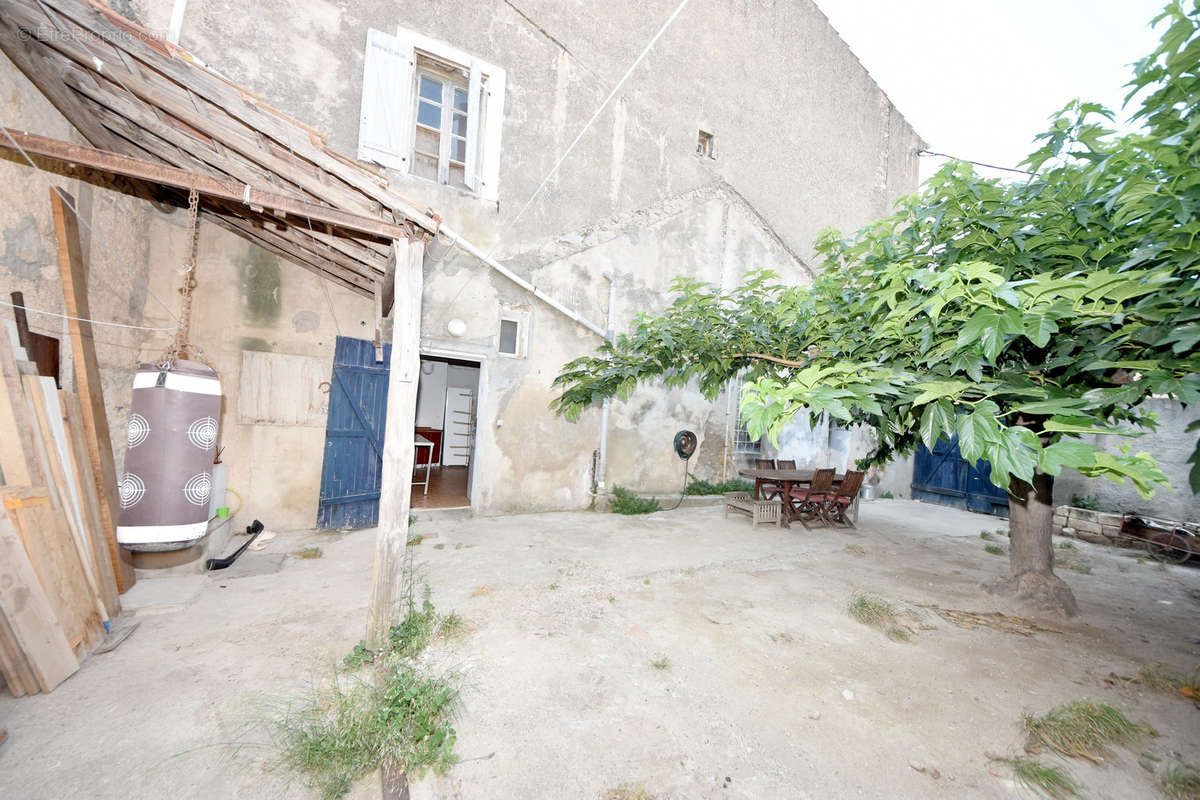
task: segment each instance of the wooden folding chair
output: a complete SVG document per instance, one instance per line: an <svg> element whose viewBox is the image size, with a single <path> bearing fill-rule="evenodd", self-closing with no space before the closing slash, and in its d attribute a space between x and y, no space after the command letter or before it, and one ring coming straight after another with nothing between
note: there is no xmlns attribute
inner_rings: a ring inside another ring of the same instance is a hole
<svg viewBox="0 0 1200 800"><path fill-rule="evenodd" d="M756 479L755 495L757 499L769 500L777 497L782 500L781 493L781 487L776 484L764 481L763 479ZM755 458L755 469L776 469L777 467L775 459Z"/></svg>
<svg viewBox="0 0 1200 800"><path fill-rule="evenodd" d="M849 517L847 513L854 502L861 488L865 473L861 471L848 471L836 492L828 498L823 509L826 520L832 524L841 524L852 528L856 527Z"/></svg>
<svg viewBox="0 0 1200 800"><path fill-rule="evenodd" d="M810 529L809 519L820 519L826 526L830 523L825 517L825 504L832 495L835 472L833 468L828 469L819 469L814 472L812 482L807 486L793 486L791 490L791 499L793 510L793 517L801 522L806 529Z"/></svg>

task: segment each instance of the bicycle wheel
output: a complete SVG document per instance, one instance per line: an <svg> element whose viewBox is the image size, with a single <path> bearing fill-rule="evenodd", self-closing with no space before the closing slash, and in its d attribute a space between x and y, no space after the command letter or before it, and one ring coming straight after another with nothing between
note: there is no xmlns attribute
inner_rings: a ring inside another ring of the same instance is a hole
<svg viewBox="0 0 1200 800"><path fill-rule="evenodd" d="M1189 537L1180 536L1174 533L1162 533L1147 542L1148 551L1153 558L1161 563L1174 564L1182 564L1190 558L1191 552L1188 546L1191 542Z"/></svg>

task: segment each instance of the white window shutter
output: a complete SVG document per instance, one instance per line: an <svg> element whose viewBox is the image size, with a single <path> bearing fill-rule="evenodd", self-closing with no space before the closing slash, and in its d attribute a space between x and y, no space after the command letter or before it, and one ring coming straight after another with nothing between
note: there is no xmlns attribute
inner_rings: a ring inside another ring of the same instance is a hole
<svg viewBox="0 0 1200 800"><path fill-rule="evenodd" d="M480 116L483 106L481 93L483 89L483 74L478 61L473 59L470 68L468 95L468 110L465 169L465 183L469 189L478 192L479 188L480 146Z"/></svg>
<svg viewBox="0 0 1200 800"><path fill-rule="evenodd" d="M500 157L502 133L504 118L505 71L489 65L488 79L484 89L486 96L485 117L480 128L482 167L479 171L479 186L477 190L481 199L498 202L499 198ZM472 76L476 72L473 67Z"/></svg>
<svg viewBox="0 0 1200 800"><path fill-rule="evenodd" d="M412 43L373 29L369 29L365 53L358 158L392 168L408 171L412 136L411 116L414 57Z"/></svg>

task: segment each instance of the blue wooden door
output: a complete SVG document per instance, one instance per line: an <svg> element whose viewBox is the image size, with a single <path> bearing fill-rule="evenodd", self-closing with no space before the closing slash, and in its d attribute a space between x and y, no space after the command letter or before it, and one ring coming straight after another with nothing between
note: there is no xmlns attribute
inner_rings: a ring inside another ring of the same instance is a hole
<svg viewBox="0 0 1200 800"><path fill-rule="evenodd" d="M1008 500L1006 492L990 483L990 463L982 459L972 466L961 455L955 435L949 441L940 437L932 451L920 444L915 455L912 488L913 498L930 502L1006 517L1008 513Z"/></svg>
<svg viewBox="0 0 1200 800"><path fill-rule="evenodd" d="M375 346L370 341L338 336L336 345L329 397L329 407L317 524L319 529L353 529L371 527L378 523L382 459L386 414L391 346L385 346L383 363L375 363Z"/></svg>

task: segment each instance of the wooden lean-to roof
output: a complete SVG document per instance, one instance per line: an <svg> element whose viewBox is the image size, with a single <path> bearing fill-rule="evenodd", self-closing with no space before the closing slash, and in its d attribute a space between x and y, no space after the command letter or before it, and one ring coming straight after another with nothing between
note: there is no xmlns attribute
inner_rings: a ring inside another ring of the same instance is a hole
<svg viewBox="0 0 1200 800"><path fill-rule="evenodd" d="M93 0L0 0L0 49L93 146L83 147L7 128L0 129L0 148L135 179L146 183L159 198L185 204L188 188L200 192L203 217L329 280L370 297L387 279L389 243L400 237L436 233L441 219L428 208L390 191L383 175L326 147L320 133L274 109L184 51ZM11 125L0 110L0 126Z"/></svg>

